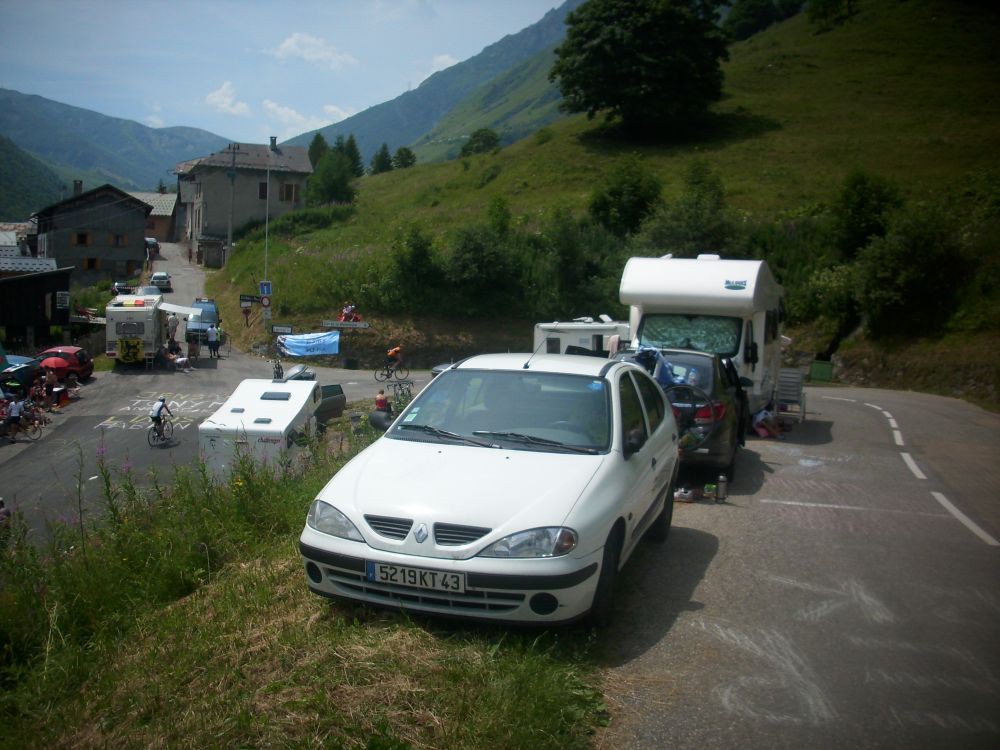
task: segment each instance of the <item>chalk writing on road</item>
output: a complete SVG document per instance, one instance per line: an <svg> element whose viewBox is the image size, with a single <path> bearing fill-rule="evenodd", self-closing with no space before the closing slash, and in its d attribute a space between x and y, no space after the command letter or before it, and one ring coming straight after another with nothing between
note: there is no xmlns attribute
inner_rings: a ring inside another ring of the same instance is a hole
<svg viewBox="0 0 1000 750"><path fill-rule="evenodd" d="M157 400L163 395L166 399L166 403L172 412L181 413L211 414L215 411L224 403L228 396L223 394L194 392L188 393L175 393L152 391L139 394L117 409L118 412L139 413L147 414Z"/></svg>
<svg viewBox="0 0 1000 750"><path fill-rule="evenodd" d="M144 430L148 429L151 423L148 416L138 416L128 417L110 416L94 426L94 429ZM191 427L195 427L197 423L195 420L188 418L178 418L173 421L175 430L185 430Z"/></svg>

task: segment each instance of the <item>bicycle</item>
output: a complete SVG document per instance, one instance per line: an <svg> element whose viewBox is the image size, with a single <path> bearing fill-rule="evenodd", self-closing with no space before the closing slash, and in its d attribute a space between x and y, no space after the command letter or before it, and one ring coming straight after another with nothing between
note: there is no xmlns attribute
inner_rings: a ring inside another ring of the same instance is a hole
<svg viewBox="0 0 1000 750"><path fill-rule="evenodd" d="M412 381L403 381L390 383L393 393L393 403L397 409L401 409L412 400Z"/></svg>
<svg viewBox="0 0 1000 750"><path fill-rule="evenodd" d="M375 380L379 382L390 380L394 377L399 380L406 380L409 375L409 369L400 363L398 363L394 360L390 360L374 372Z"/></svg>
<svg viewBox="0 0 1000 750"><path fill-rule="evenodd" d="M157 424L153 423L148 430L147 439L150 447L154 447L159 443L168 443L172 441L173 433L173 426L170 417L165 416L161 418L160 431L157 430Z"/></svg>
<svg viewBox="0 0 1000 750"><path fill-rule="evenodd" d="M280 359L277 359L269 361L273 367L273 380L281 380L284 376L283 367L281 363Z"/></svg>

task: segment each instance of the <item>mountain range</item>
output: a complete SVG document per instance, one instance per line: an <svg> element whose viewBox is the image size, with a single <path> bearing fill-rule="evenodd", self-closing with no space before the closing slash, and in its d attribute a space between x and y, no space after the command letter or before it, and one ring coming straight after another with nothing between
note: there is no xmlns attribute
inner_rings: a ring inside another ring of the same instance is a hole
<svg viewBox="0 0 1000 750"><path fill-rule="evenodd" d="M562 116L558 109L559 91L547 78L554 50L565 34L565 16L584 0L567 0L536 23L489 46L475 56L430 76L413 90L332 125L294 137L285 143L308 146L318 132L332 145L338 135L354 135L362 155L367 161L384 142L393 150L405 145L412 147L421 163L456 157L465 138L477 128L491 127L500 135L502 144L510 143ZM224 147L232 140L201 129L186 127L152 128L131 120L117 118L13 90L0 88L0 135L10 140L0 142L0 221L23 221L32 213L65 196L73 180L83 179L85 190L107 182L127 190L155 190L161 181L169 187L173 181L173 167L179 162L207 155Z"/></svg>

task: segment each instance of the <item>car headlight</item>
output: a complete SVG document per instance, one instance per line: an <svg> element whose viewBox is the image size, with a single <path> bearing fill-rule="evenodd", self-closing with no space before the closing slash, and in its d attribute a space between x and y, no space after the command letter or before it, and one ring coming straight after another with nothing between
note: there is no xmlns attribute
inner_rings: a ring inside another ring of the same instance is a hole
<svg viewBox="0 0 1000 750"><path fill-rule="evenodd" d="M341 512L333 506L317 498L311 504L307 518L307 525L320 532L354 541L364 542L364 538L353 523Z"/></svg>
<svg viewBox="0 0 1000 750"><path fill-rule="evenodd" d="M479 553L479 556L499 558L537 558L562 556L574 549L578 540L576 532L571 529L563 527L545 527L519 532L508 536L492 544Z"/></svg>

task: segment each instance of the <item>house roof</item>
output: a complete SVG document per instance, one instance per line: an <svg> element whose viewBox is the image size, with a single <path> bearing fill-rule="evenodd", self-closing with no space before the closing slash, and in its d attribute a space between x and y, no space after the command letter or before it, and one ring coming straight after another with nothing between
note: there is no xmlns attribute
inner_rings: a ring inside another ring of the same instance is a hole
<svg viewBox="0 0 1000 750"><path fill-rule="evenodd" d="M236 169L267 170L278 172L292 172L306 174L312 173L312 168L307 148L299 146L275 146L273 151L267 144L236 144L238 149L235 154L235 165ZM177 165L177 171L195 171L208 167L215 168L230 168L234 165L233 152L227 148L197 160L195 164L184 162Z"/></svg>
<svg viewBox="0 0 1000 750"><path fill-rule="evenodd" d="M0 257L0 272L22 274L57 270L57 262L55 258L51 258L27 256L20 257Z"/></svg>
<svg viewBox="0 0 1000 750"><path fill-rule="evenodd" d="M151 216L161 216L168 217L173 215L177 201L177 194L168 192L166 193L152 192L137 192L129 191L129 195L152 206Z"/></svg>
<svg viewBox="0 0 1000 750"><path fill-rule="evenodd" d="M144 209L144 214L148 216L152 208L149 204L110 184L106 184L93 189L71 197L50 205L35 214L40 219L46 219L65 210L71 210L82 204L87 204L94 198L103 193L109 193L114 197L122 202L132 204L134 208Z"/></svg>

